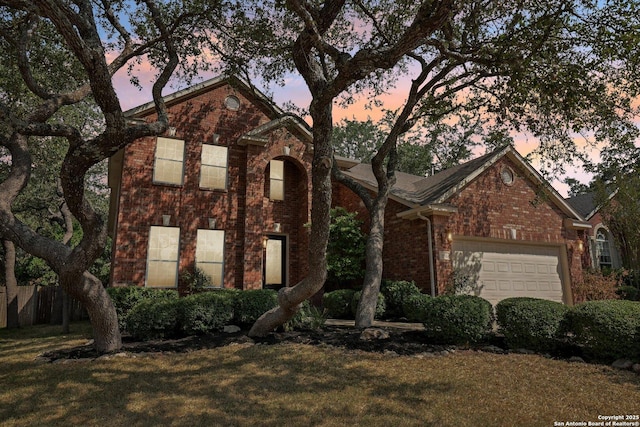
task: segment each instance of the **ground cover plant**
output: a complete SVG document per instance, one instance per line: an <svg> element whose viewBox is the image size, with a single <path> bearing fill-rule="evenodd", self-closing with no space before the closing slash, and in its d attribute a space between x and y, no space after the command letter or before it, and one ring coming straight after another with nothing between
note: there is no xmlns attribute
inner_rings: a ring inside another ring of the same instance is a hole
<svg viewBox="0 0 640 427"><path fill-rule="evenodd" d="M214 348L185 351L138 353L89 361L54 363L40 363L35 358L43 352L75 347L86 343L90 332L88 323L71 324L72 334L59 336L58 328L42 325L14 330L0 330L0 419L6 427L37 425L131 426L182 425L340 426L345 425L387 426L392 425L414 426L509 425L542 426L569 420L596 420L599 414L635 414L640 396L640 377L628 371L619 371L605 366L575 363L522 354L499 355L474 351L458 351L442 356L397 356L381 353L350 350L333 346L292 343L256 344L248 342Z"/></svg>

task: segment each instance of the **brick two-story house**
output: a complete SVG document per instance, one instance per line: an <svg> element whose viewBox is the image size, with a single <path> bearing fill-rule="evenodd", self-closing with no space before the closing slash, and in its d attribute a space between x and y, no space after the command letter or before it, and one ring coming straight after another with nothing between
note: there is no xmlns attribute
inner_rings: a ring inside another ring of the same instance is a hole
<svg viewBox="0 0 640 427"><path fill-rule="evenodd" d="M308 234L305 224L309 223L310 189L311 134L304 121L285 115L261 94L239 79L215 78L166 97L170 120L168 131L163 136L139 139L110 159L109 176L111 195L109 227L113 240L111 282L113 286L133 285L165 288L178 287L183 273L198 267L209 275L214 286L224 286L244 289L285 286L298 281L306 272ZM126 113L133 120L154 120L154 104L145 104Z"/></svg>
<svg viewBox="0 0 640 427"><path fill-rule="evenodd" d="M211 276L213 285L246 289L294 285L306 273L310 205L312 142L309 127L298 118L284 114L264 96L239 79L216 78L166 97L171 125L166 135L138 140L111 158L109 173L111 192L110 229L113 237L112 280L113 286L185 287L180 273L197 266ZM509 296L534 296L572 303L571 283L581 278L582 234L591 226L510 146L427 178L399 173L386 213L384 278L413 280L427 293L440 294L456 276L477 282L474 292L494 302ZM369 165L340 160L344 172L374 191L376 185ZM364 215L364 206L351 191L336 182L333 203ZM127 112L131 120L149 120L155 118L151 103Z"/></svg>

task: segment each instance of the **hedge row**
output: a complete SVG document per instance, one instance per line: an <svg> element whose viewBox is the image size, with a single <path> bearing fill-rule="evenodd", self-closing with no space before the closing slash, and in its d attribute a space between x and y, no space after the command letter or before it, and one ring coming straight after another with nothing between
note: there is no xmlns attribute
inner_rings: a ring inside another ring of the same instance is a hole
<svg viewBox="0 0 640 427"><path fill-rule="evenodd" d="M376 308L375 318L380 319L392 319L405 317L403 305L407 299L413 296L421 294L414 282L402 281L383 281L378 296ZM341 289L324 294L323 299L323 306L327 312L329 317L340 319L354 319L361 292L353 289Z"/></svg>
<svg viewBox="0 0 640 427"><path fill-rule="evenodd" d="M137 339L153 339L200 334L222 330L224 326L234 323L243 326L253 323L262 314L277 305L277 292L272 290L261 290L241 291L233 289L224 289L190 295L179 299L175 290L160 290L138 287L122 287L120 288L107 288L115 306L120 326Z"/></svg>
<svg viewBox="0 0 640 427"><path fill-rule="evenodd" d="M578 347L587 359L607 362L620 358L640 359L640 302L616 300L590 301L571 308L559 302L530 298L509 298L502 301L495 306L495 319L507 346L513 349L524 348L540 352L556 352L568 347ZM424 323L427 337L436 342L454 344L464 344L482 341L492 334L494 309L489 302L478 297L466 295L444 295L433 298L413 290L414 285L408 282L390 282L381 287L382 298L378 302L377 318L388 318L388 312L392 310L392 318L404 317L407 321ZM352 318L359 295L353 290L338 290L324 295L323 304L330 318ZM387 314L380 312L386 303Z"/></svg>
<svg viewBox="0 0 640 427"><path fill-rule="evenodd" d="M190 295L179 299L177 292L136 287L110 288L108 290L115 305L121 327L136 338L146 340L203 334L220 331L227 325L234 324L244 327L251 326L263 313L277 306L277 292L273 290L253 290L241 291L233 289L224 289ZM286 328L316 328L322 324L326 318L322 312L305 301L296 315L287 323Z"/></svg>
<svg viewBox="0 0 640 427"><path fill-rule="evenodd" d="M591 301L570 308L560 303L532 298L509 298L498 303L495 308L497 324L509 348L525 348L541 352L553 352L561 346L572 345L581 347L585 358L607 362L621 357L640 360L640 302L620 300ZM250 325L263 313L277 305L277 293L272 290L219 290L178 298L177 292L156 290L136 287L107 289L115 304L121 326L138 339L148 339L198 334L219 331L227 324ZM376 313L377 319L392 313L392 318L403 317L410 321L424 323L427 338L436 342L454 344L476 343L485 339L492 333L493 319L493 308L489 302L477 296L463 295L444 295L433 298L420 293L412 282L385 282L381 287ZM286 326L299 328L320 326L326 317L339 318L353 318L359 298L359 292L347 289L326 293L323 299L324 312L305 302L298 313Z"/></svg>
<svg viewBox="0 0 640 427"><path fill-rule="evenodd" d="M530 298L510 298L502 301L496 305L497 321L508 345L513 348L523 347L538 351L554 351L560 345L572 344L580 347L585 357L591 360L609 362L619 358L626 358L640 360L640 303L632 301L616 300L589 301L570 308L560 303Z"/></svg>

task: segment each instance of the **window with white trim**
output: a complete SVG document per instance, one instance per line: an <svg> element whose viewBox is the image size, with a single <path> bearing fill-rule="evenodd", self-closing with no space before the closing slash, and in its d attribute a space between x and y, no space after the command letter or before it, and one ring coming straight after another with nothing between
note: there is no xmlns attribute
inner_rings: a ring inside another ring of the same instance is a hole
<svg viewBox="0 0 640 427"><path fill-rule="evenodd" d="M226 189L227 170L228 162L228 151L227 147L209 144L202 144L201 163L200 188L209 189Z"/></svg>
<svg viewBox="0 0 640 427"><path fill-rule="evenodd" d="M599 269L607 268L612 268L613 263L612 262L611 243L609 234L606 229L600 228L596 233L596 252L598 259Z"/></svg>
<svg viewBox="0 0 640 427"><path fill-rule="evenodd" d="M278 160L270 160L270 186L269 188L270 192L269 196L271 200L284 200L284 161Z"/></svg>
<svg viewBox="0 0 640 427"><path fill-rule="evenodd" d="M151 226L149 234L149 241L147 261L147 269L146 286L157 288L168 288L177 286L179 251L180 227L169 227Z"/></svg>
<svg viewBox="0 0 640 427"><path fill-rule="evenodd" d="M157 138L154 162L153 182L158 183L164 183L169 184L182 185L183 181L184 153L184 149L185 145L183 140L160 137Z"/></svg>
<svg viewBox="0 0 640 427"><path fill-rule="evenodd" d="M196 256L196 267L205 273L210 280L213 287L223 287L224 269L224 252L225 232L221 230L197 229Z"/></svg>

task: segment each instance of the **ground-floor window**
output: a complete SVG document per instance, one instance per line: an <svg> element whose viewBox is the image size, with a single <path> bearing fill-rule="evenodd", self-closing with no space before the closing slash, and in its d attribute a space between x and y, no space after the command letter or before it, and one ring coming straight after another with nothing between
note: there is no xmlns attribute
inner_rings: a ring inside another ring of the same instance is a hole
<svg viewBox="0 0 640 427"><path fill-rule="evenodd" d="M149 236L149 242L147 262L147 268L146 287L168 288L177 286L179 251L180 227L167 227L151 226Z"/></svg>
<svg viewBox="0 0 640 427"><path fill-rule="evenodd" d="M210 280L213 287L223 287L224 267L224 250L225 232L222 230L215 230L199 229L197 232L196 255L196 267L205 273Z"/></svg>
<svg viewBox="0 0 640 427"><path fill-rule="evenodd" d="M611 240L608 232L603 228L599 228L596 234L596 252L598 259L599 268L602 269L612 268L612 261Z"/></svg>

